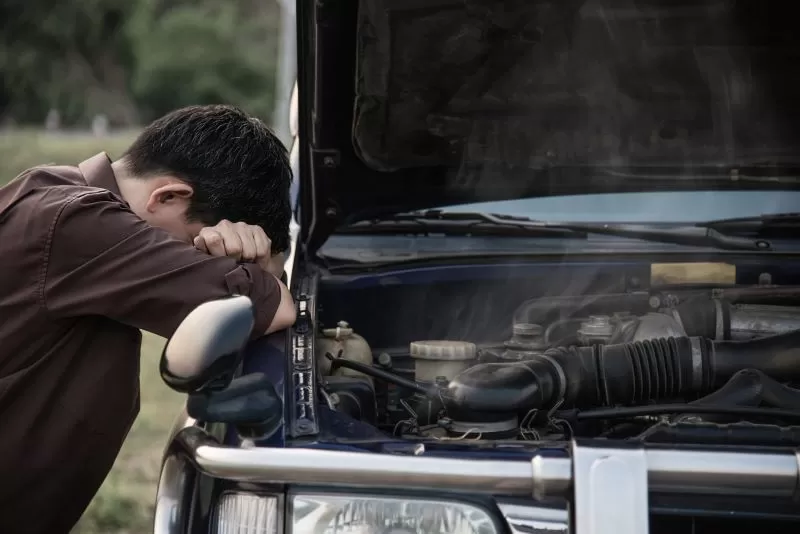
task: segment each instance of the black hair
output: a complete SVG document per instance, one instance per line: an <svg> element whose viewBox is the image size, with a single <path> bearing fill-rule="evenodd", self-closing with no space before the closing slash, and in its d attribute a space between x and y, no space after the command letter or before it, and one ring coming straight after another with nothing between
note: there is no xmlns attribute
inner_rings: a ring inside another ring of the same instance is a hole
<svg viewBox="0 0 800 534"><path fill-rule="evenodd" d="M168 114L147 126L122 157L131 175L142 178L162 174L171 174L193 186L194 192L187 214L189 219L211 226L224 219L261 226L271 239L273 253L283 252L289 248L289 227L291 215L290 190L292 175L286 149L272 131L259 119L249 116L237 107L221 105L183 107Z"/></svg>

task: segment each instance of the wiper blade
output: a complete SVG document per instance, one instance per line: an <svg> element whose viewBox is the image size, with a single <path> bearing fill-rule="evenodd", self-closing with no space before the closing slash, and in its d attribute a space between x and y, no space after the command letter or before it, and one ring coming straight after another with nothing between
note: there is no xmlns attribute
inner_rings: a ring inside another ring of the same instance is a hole
<svg viewBox="0 0 800 534"><path fill-rule="evenodd" d="M620 224L549 222L522 217L478 212L445 212L437 210L399 214L387 219L356 224L345 230L349 233L374 233L381 225L385 231L397 231L401 226L404 231L425 230L434 230L451 231L460 225L465 233L478 232L482 228L495 234L502 228L504 235L512 234L521 236L556 235L572 237L578 236L584 237L588 234L605 235L649 241L690 246L709 247L725 250L740 250L763 251L770 249L770 244L765 241L729 235L723 233L715 228L693 225L662 227L645 224Z"/></svg>
<svg viewBox="0 0 800 534"><path fill-rule="evenodd" d="M427 211L396 214L387 218L361 221L337 230L340 234L391 234L406 233L419 235L431 233L462 236L470 235L528 237L560 237L585 238L587 233L566 228L539 228L524 224L517 224L517 221L529 221L529 219L479 213L444 212L437 210L427 210Z"/></svg>
<svg viewBox="0 0 800 534"><path fill-rule="evenodd" d="M762 236L767 235L775 237L781 236L790 237L797 237L800 233L800 213L782 213L778 214L768 214L752 217L722 219L709 221L697 224L698 227L709 228L730 235L747 235Z"/></svg>

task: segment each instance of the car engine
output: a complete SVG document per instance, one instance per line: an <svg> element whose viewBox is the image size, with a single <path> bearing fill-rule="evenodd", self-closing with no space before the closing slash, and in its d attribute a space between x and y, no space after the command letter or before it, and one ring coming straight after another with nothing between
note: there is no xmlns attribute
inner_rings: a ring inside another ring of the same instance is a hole
<svg viewBox="0 0 800 534"><path fill-rule="evenodd" d="M582 437L708 442L731 435L719 429L738 432L737 439L782 443L787 439L787 432L800 416L800 390L792 387L800 378L800 307L786 304L799 296L790 288L751 287L722 289L702 294L610 294L581 297L538 298L522 302L511 318L511 337L490 345L446 339L412 341L402 357L376 351L343 320L331 328L320 328L315 349L318 375L323 379L322 394L329 407L366 422L395 437L422 440L561 440Z"/></svg>

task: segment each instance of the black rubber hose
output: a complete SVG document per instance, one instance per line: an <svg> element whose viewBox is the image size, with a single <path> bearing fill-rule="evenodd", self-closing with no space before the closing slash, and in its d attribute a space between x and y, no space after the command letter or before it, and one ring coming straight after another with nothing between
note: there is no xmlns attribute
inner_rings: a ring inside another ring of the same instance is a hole
<svg viewBox="0 0 800 534"><path fill-rule="evenodd" d="M590 407L644 404L660 400L679 399L709 392L723 385L735 374L744 369L753 369L781 380L800 379L800 330L784 334L744 342L714 341L697 337L666 338L595 347L577 347L553 349L523 362L482 364L463 371L450 382L446 395L448 405L463 414L472 411L485 413L518 411L551 407L558 402L565 407ZM777 406L794 406L795 393L762 380L761 396L782 403ZM740 401L755 393L737 393ZM733 395L730 388L720 395ZM736 381L746 382L746 375Z"/></svg>
<svg viewBox="0 0 800 534"><path fill-rule="evenodd" d="M717 386L721 385L737 372L743 369L755 369L783 381L800 380L800 330L768 337L745 341L721 341L713 343L713 378L712 385Z"/></svg>
<svg viewBox="0 0 800 534"><path fill-rule="evenodd" d="M638 404L660 399L680 398L687 395L709 392L724 385L736 373L745 369L752 369L784 381L800 380L800 330L758 339L739 342L729 341L713 341L703 338L668 338L606 346L600 349L597 367L598 388L602 395L594 405ZM769 389L772 395L788 398L773 387Z"/></svg>
<svg viewBox="0 0 800 534"><path fill-rule="evenodd" d="M734 374L728 382L720 389L691 403L696 406L756 406L765 405L780 409L800 411L800 391L782 384L756 369L745 369ZM707 421L724 422L731 419L730 417L715 415L715 416L702 418ZM686 420L690 415L684 414L677 417L676 421Z"/></svg>
<svg viewBox="0 0 800 534"><path fill-rule="evenodd" d="M689 300L677 306L676 309L687 336L691 337L696 336L717 339L717 328L718 320L722 327L722 340L728 340L731 336L731 328L730 305L725 301L713 299L702 298ZM719 312L723 315L718 317Z"/></svg>
<svg viewBox="0 0 800 534"><path fill-rule="evenodd" d="M693 405L722 405L745 406L758 406L761 401L761 395L763 387L763 382L761 377L765 375L756 370L750 369L745 369L734 374L724 386L710 394L689 403Z"/></svg>
<svg viewBox="0 0 800 534"><path fill-rule="evenodd" d="M434 398L438 397L438 389L426 387L418 383L395 374L372 366L349 360L334 357L330 355L326 355L331 361L332 368L339 367L345 367L362 373L394 384L400 387L406 388Z"/></svg>
<svg viewBox="0 0 800 534"><path fill-rule="evenodd" d="M708 383L707 374L697 373L697 369L708 369L709 340L701 340L701 362L696 365L692 344L689 338L668 338L597 347L575 347L551 349L524 362L482 364L463 371L449 383L446 396L448 406L462 413L477 412L512 412L551 407L558 401L564 407L611 406L621 404L637 404L657 399L669 399L693 392L704 391Z"/></svg>
<svg viewBox="0 0 800 534"><path fill-rule="evenodd" d="M692 403L693 404L733 404L741 406L754 406L762 404L777 408L800 411L800 390L784 385L757 369L746 369L736 373L723 388ZM727 395L722 395L723 391L727 391Z"/></svg>
<svg viewBox="0 0 800 534"><path fill-rule="evenodd" d="M800 304L800 286L780 286L778 287L744 287L726 288L719 290L718 294L719 298L734 303L771 304L787 305Z"/></svg>
<svg viewBox="0 0 800 534"><path fill-rule="evenodd" d="M726 414L743 416L800 420L800 412L791 410L759 407L725 406L682 404L660 404L643 406L627 407L604 408L573 412L565 411L557 414L567 420L573 419L579 421L616 419L643 416L665 415L681 413L708 414Z"/></svg>
<svg viewBox="0 0 800 534"><path fill-rule="evenodd" d="M655 339L607 346L599 348L596 379L599 396L594 403L582 405L606 406L638 404L660 399L670 399L708 390L709 384L709 366L710 342L702 338L697 338L697 355L689 337Z"/></svg>
<svg viewBox="0 0 800 534"><path fill-rule="evenodd" d="M538 358L532 360L507 363L485 363L476 365L461 372L449 385L446 395L447 404L458 408L458 411L467 413L471 411L508 413L543 406L553 401L558 385L558 369L555 363L545 359Z"/></svg>

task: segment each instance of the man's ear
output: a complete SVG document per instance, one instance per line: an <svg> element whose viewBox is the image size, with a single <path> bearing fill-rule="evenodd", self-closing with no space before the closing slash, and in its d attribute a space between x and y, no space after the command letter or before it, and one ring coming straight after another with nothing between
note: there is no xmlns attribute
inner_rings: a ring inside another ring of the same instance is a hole
<svg viewBox="0 0 800 534"><path fill-rule="evenodd" d="M149 212L153 212L161 207L167 207L171 205L186 204L193 195L193 190L191 186L187 184L178 182L174 182L155 188L150 195L146 207Z"/></svg>

